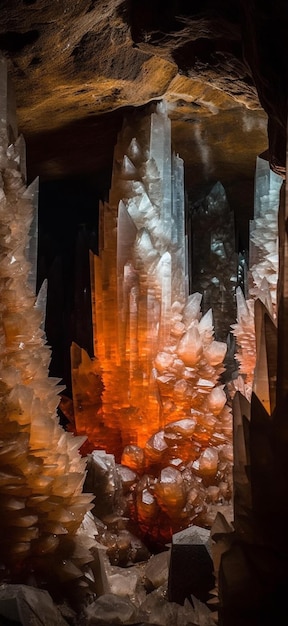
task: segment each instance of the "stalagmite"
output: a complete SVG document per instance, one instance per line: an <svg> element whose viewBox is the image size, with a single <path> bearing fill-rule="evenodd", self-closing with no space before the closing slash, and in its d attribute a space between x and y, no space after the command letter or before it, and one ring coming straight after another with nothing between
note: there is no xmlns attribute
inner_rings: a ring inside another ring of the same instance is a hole
<svg viewBox="0 0 288 626"><path fill-rule="evenodd" d="M53 582L82 577L82 566L92 558L89 552L90 539L77 538L77 531L86 513L91 507L91 495L82 493L86 462L77 452L84 439L64 432L59 423L56 411L62 389L58 379L49 377L50 348L46 344L45 334L42 329L42 313L35 296L37 225L37 180L26 189L23 165L23 139L17 139L17 129L14 111L10 106L6 60L0 58L1 113L0 118L0 238L1 242L0 275L1 306L0 311L0 387L1 407L0 478L1 578L24 582L32 570L43 581ZM76 556L76 541L82 546L81 559Z"/></svg>
<svg viewBox="0 0 288 626"><path fill-rule="evenodd" d="M200 291L203 295L203 309L205 313L211 306L214 314L215 331L217 339L226 340L231 324L235 318L235 291L237 284L237 259L235 237L234 212L230 209L223 184L217 182L206 197L194 203L189 209L189 215L191 227L191 282L193 291Z"/></svg>
<svg viewBox="0 0 288 626"><path fill-rule="evenodd" d="M231 416L219 378L224 370L223 364L227 348L226 342L215 341L212 311L201 314L201 293L188 294L187 243L185 228L183 161L179 156L171 153L171 125L164 101L141 115L137 113L124 123L115 149L111 188L108 203L100 206L99 256L91 256L92 299L95 359L90 359L84 350L74 344L71 351L74 413L77 434L87 434L91 449L101 448L115 455L117 460L137 474L124 513L136 520L143 534L150 532L156 541L168 541L172 530L188 526L196 518L204 524L210 524L213 506L228 502L231 496L231 454L227 452L232 433ZM212 503L206 487L215 485L216 489Z"/></svg>

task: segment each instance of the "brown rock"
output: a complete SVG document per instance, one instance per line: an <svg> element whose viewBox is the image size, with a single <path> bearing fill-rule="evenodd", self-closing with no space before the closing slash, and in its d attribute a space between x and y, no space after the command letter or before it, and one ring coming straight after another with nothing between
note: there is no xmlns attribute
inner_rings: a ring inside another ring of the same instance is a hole
<svg viewBox="0 0 288 626"><path fill-rule="evenodd" d="M261 104L269 116L270 159L274 167L283 167L283 150L287 112L287 56L286 52L287 12L285 0L277 0L271 7L256 0L252 4L247 0L238 1L214 0L190 4L182 0L170 2L166 6L159 0L150 0L144 3L138 0L84 0L72 3L68 0L22 0L2 0L1 7L0 48L9 59L11 75L15 86L19 125L29 145L28 162L31 178L36 172L45 178L62 177L77 172L76 148L82 145L85 155L79 170L92 171L107 167L122 116L115 110L127 106L140 106L151 100L164 96L175 105L180 117L193 121L194 117L211 116L216 112L246 108L260 110L255 80ZM91 135L94 143L94 155L91 149Z"/></svg>

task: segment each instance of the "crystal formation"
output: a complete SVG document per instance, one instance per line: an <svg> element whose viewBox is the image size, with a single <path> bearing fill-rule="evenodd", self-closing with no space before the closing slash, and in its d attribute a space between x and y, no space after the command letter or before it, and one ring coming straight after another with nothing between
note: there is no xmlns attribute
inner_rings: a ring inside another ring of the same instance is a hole
<svg viewBox="0 0 288 626"><path fill-rule="evenodd" d="M0 620L1 624L20 624L23 626L53 626L68 626L68 623L62 617L60 612L53 603L51 596L45 590L33 588L28 586L19 584L11 585L4 584L0 586Z"/></svg>
<svg viewBox="0 0 288 626"><path fill-rule="evenodd" d="M236 358L239 364L239 373L243 380L234 380L234 388L242 392L250 401L253 386L258 384L258 388L253 390L263 395L259 387L259 370L262 357L258 349L258 359L257 376L253 376L256 365L256 346L257 338L255 332L255 315L261 315L260 306L255 307L255 300L260 300L265 307L271 319L275 321L277 316L278 249L278 214L280 189L282 184L282 178L271 170L268 161L257 156L255 180L254 219L250 224L250 239L248 285L249 297L246 301L239 286L236 291L237 313L237 323L231 326L237 345ZM260 334L261 323L259 319L257 325ZM267 372L260 375L267 379ZM258 335L258 344L260 339Z"/></svg>
<svg viewBox="0 0 288 626"><path fill-rule="evenodd" d="M192 595L206 603L209 598L209 594L215 585L213 573L213 562L211 556L211 547L210 530L193 526L172 536L172 543L168 587L169 599L180 604L184 604L185 597L189 599Z"/></svg>
<svg viewBox="0 0 288 626"><path fill-rule="evenodd" d="M283 181L282 177L277 174L270 169L269 162L261 157L257 157L255 183L254 220L250 222L249 279L249 290L254 299L259 298L263 301L266 296L269 303L263 302L270 309L269 300L271 297L272 307L276 315L278 268L278 219L279 197L280 189Z"/></svg>
<svg viewBox="0 0 288 626"><path fill-rule="evenodd" d="M219 617L220 626L240 625L284 624L286 620L285 592L288 582L288 551L285 539L288 508L288 481L287 464L288 442L287 417L288 378L287 374L288 318L288 255L287 218L288 214L287 189L282 181L279 212L279 273L277 289L277 299L274 304L274 312L258 299L255 305L256 364L251 404L239 393L235 395L233 403L234 427L234 517L233 528L218 525L212 535L216 542L220 539L223 548L218 551ZM277 328L273 318L277 316Z"/></svg>
<svg viewBox="0 0 288 626"><path fill-rule="evenodd" d="M111 191L108 204L100 206L100 225L99 256L91 256L92 297L95 359L91 359L83 349L74 344L71 350L74 412L77 432L88 436L92 448L101 448L116 455L116 459L135 473L135 480L130 492L129 513L136 521L145 535L150 527L153 536L162 541L170 538L172 530L179 530L199 518L203 524L211 522L210 504L227 502L231 495L230 484L232 456L231 441L231 417L223 387L218 384L227 348L226 342L215 341L211 308L202 317L200 292L188 296L187 251L184 218L183 161L171 152L171 126L164 101L145 114L137 115L124 123L115 149Z"/></svg>
<svg viewBox="0 0 288 626"><path fill-rule="evenodd" d="M1 506L0 522L1 536L1 577L23 582L31 570L43 580L66 581L82 576L82 566L91 559L85 539L79 539L77 555L75 534L91 504L91 495L82 493L86 462L79 454L78 449L83 440L63 431L59 424L56 411L60 392L59 380L48 376L50 353L42 328L42 314L35 296L37 221L35 214L37 195L37 181L26 188L23 175L23 138L17 138L17 127L9 101L6 60L0 58L1 113L0 118L0 232L1 240L0 277L1 302L0 321L0 397L1 401L0 484Z"/></svg>

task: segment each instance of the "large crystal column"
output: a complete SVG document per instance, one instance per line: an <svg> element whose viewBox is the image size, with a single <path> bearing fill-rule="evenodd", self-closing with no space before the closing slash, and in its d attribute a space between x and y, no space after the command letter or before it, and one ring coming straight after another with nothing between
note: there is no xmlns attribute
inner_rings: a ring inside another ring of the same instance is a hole
<svg viewBox="0 0 288 626"><path fill-rule="evenodd" d="M109 203L100 209L100 254L92 262L92 281L95 339L95 356L101 368L103 385L101 409L97 404L93 390L88 391L89 383L87 378L87 390L94 419L88 430L91 446L103 445L103 433L107 431L107 449L119 458L125 445L145 446L148 438L176 416L180 418L191 417L192 409L202 409L199 428L205 430L205 415L212 411L208 398L222 371L227 344L213 341L213 324L211 312L201 320L200 293L187 297L187 260L184 201L184 170L182 158L171 153L171 125L166 108L166 102L161 102L149 113L137 115L124 122L115 150ZM79 409L88 401L78 395L78 401L74 403L77 432L86 432L84 415ZM78 365L75 351L73 368L74 394L76 398Z"/></svg>
<svg viewBox="0 0 288 626"><path fill-rule="evenodd" d="M86 512L91 508L91 495L82 493L86 463L77 450L84 440L62 430L57 414L60 393L63 389L56 378L49 377L50 352L42 326L42 314L35 296L37 232L37 220L35 216L37 193L37 181L26 188L24 170L21 163L24 142L16 140L15 112L11 109L7 87L7 68L5 59L0 58L0 292L1 296L0 319L0 426L1 430L0 453L0 528L1 580L28 582L31 572L40 585L58 582L82 578L82 568L91 558L86 540L80 540L76 550L76 533ZM73 557L81 553L81 560Z"/></svg>
<svg viewBox="0 0 288 626"><path fill-rule="evenodd" d="M90 449L100 448L114 454L131 481L129 491L121 501L125 503L123 514L134 520L142 536L162 545L171 539L171 533L194 523L209 526L217 508L231 501L231 481L233 452L231 444L232 430L231 409L227 406L224 388L219 383L227 348L226 342L215 341L212 309L202 315L201 307L202 295L198 292L188 295L187 255L187 237L185 231L184 192L184 168L182 158L171 153L170 143L171 135L170 121L164 102L142 112L135 111L123 124L115 149L109 204L100 206L100 226L99 257L91 255L91 274L95 359L91 359L77 346L72 346L72 363L73 399L77 432L89 435Z"/></svg>
<svg viewBox="0 0 288 626"><path fill-rule="evenodd" d="M103 374L102 411L98 411L95 405L95 444L99 444L98 435L102 423L109 424L115 433L119 434L119 451L129 442L144 443L151 429L158 430L160 407L155 395L155 385L151 376L153 362L161 341L163 345L169 340L172 290L172 257L175 270L177 262L180 269L177 274L176 290L184 297L185 281L183 262L185 258L184 231L183 166L180 159L175 157L177 168L175 180L174 201L172 206L170 123L163 102L153 114L137 122L137 140L134 135L135 127L125 124L116 145L109 202L101 211L103 230L100 224L100 258L96 257L94 262L92 290L94 294L95 355L99 358ZM76 422L78 432L87 432L81 423L82 418L76 406ZM171 247L171 229L173 208L175 213L175 219L173 251ZM181 226L177 234L177 219Z"/></svg>

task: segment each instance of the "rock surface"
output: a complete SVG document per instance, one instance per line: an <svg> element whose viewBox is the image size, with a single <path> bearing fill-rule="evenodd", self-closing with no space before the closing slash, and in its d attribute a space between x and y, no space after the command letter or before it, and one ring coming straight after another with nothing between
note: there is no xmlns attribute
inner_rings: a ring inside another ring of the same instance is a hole
<svg viewBox="0 0 288 626"><path fill-rule="evenodd" d="M48 3L43 0L2 0L1 8L0 48L10 61L11 75L15 85L19 125L31 147L30 161L33 168L46 150L46 161L51 156L54 163L39 173L48 177L67 175L75 168L72 156L63 163L55 158L55 143L60 151L63 144L75 153L82 133L92 134L101 150L114 132L113 142L122 117L117 109L128 106L140 106L153 99L164 97L177 104L182 116L211 116L217 110L228 110L243 106L252 109L260 109L262 104L269 116L270 158L275 167L283 167L283 140L287 116L285 39L287 11L283 0L278 0L270 7L263 7L260 0L248 1L207 0L189 5L182 0L172 2L163 8L161 0L150 0L144 3L138 0L79 0L72 3L68 0L52 0ZM86 167L95 172L95 157L86 158Z"/></svg>
<svg viewBox="0 0 288 626"><path fill-rule="evenodd" d="M227 11L223 2L219 1L215 12L211 2L207 2L199 9L185 9L184 2L169 4L163 12L160 1L146 3L117 0L84 1L71 3L67 0L47 2L42 0L24 1L21 8L16 0L2 2L2 25L0 37L0 47L9 54L14 75L17 80L16 90L20 116L25 134L42 130L50 130L70 121L126 105L140 105L152 99L183 94L200 109L208 105L202 97L201 81L210 86L211 95L214 89L222 91L215 97L223 107L232 98L254 108L259 106L255 88L251 84L251 77L242 60L238 8L236 2L232 3L232 9Z"/></svg>
<svg viewBox="0 0 288 626"><path fill-rule="evenodd" d="M35 588L25 585L14 584L16 585L1 584L0 589L0 624L20 624L23 626L68 626L68 624L61 615L48 592L44 590Z"/></svg>

